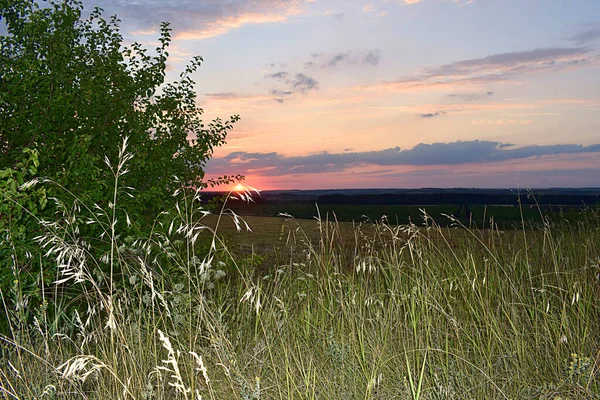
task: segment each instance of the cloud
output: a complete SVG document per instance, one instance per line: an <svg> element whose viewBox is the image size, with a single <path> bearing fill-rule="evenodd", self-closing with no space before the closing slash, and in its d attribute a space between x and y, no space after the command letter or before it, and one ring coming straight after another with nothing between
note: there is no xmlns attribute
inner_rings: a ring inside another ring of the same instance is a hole
<svg viewBox="0 0 600 400"><path fill-rule="evenodd" d="M292 95L294 93L291 91L284 91L273 89L271 92L272 95L281 97L288 96Z"/></svg>
<svg viewBox="0 0 600 400"><path fill-rule="evenodd" d="M211 159L207 169L213 174L248 173L272 176L345 171L355 167L368 165L382 167L407 166L461 165L475 163L492 163L536 157L565 154L600 153L600 144L585 146L577 144L547 145L537 145L517 147L507 143L474 140L445 143L419 144L411 149L403 150L398 147L376 151L332 153L325 152L303 156L284 156L276 152L261 153L234 152L224 157Z"/></svg>
<svg viewBox="0 0 600 400"><path fill-rule="evenodd" d="M286 86L287 90L275 89L271 89L271 94L278 96L290 96L293 92L302 94L311 90L315 90L319 88L319 84L317 80L303 73L297 73L292 77L287 71L280 71L280 72L265 75L265 78L270 79L274 79L280 82L281 84Z"/></svg>
<svg viewBox="0 0 600 400"><path fill-rule="evenodd" d="M594 41L600 39L600 22L596 22L583 25L579 31L565 39L572 41L578 45L584 45Z"/></svg>
<svg viewBox="0 0 600 400"><path fill-rule="evenodd" d="M304 0L260 0L248 1L244 0L210 1L195 1L173 2L150 0L139 0L134 2L105 0L97 0L96 4L104 9L109 14L117 14L124 22L137 24L131 30L138 31L146 31L157 28L162 21L173 22L174 37L178 39L203 39L218 36L245 25L281 22L293 16L300 15L303 11Z"/></svg>
<svg viewBox="0 0 600 400"><path fill-rule="evenodd" d="M436 117L447 113L443 112L428 113L422 114L419 115L423 118L431 118Z"/></svg>
<svg viewBox="0 0 600 400"><path fill-rule="evenodd" d="M488 92L480 93L456 93L448 94L447 97L450 98L455 98L459 99L463 101L475 101L493 96L494 92L492 91L486 91Z"/></svg>
<svg viewBox="0 0 600 400"><path fill-rule="evenodd" d="M288 90L289 91L273 89L272 91L271 89L271 93L274 97L275 95L274 100L282 105L285 101L285 99L293 95L293 92Z"/></svg>
<svg viewBox="0 0 600 400"><path fill-rule="evenodd" d="M278 79L282 79L284 80L289 78L289 73L288 73L284 71L282 71L275 73L266 75L265 77L267 78Z"/></svg>
<svg viewBox="0 0 600 400"><path fill-rule="evenodd" d="M377 17L383 17L387 15L387 11L380 11L374 4L370 3L368 4L363 5L362 10Z"/></svg>
<svg viewBox="0 0 600 400"><path fill-rule="evenodd" d="M341 62L349 57L349 53L339 53L330 58L329 61L322 67L333 67L337 65Z"/></svg>
<svg viewBox="0 0 600 400"><path fill-rule="evenodd" d="M292 87L297 91L303 93L309 90L318 89L319 85L315 79L311 77L301 73L297 73L294 78L291 82Z"/></svg>
<svg viewBox="0 0 600 400"><path fill-rule="evenodd" d="M540 104L530 102L526 103L508 102L493 102L477 103L473 102L455 103L421 104L401 106L369 106L364 108L367 110L386 112L401 112L413 114L427 114L434 110L443 114L454 114L479 113L483 111L506 112L512 112L517 111L522 112L525 110L535 110L541 108Z"/></svg>
<svg viewBox="0 0 600 400"><path fill-rule="evenodd" d="M378 65L380 58L380 53L378 49L370 51L366 54L363 60L363 64L364 63L372 65Z"/></svg>
<svg viewBox="0 0 600 400"><path fill-rule="evenodd" d="M552 48L541 48L527 51L496 54L481 58L463 60L435 67L424 69L421 74L392 81L383 82L368 86L362 86L357 88L367 89L401 91L412 91L436 88L448 88L473 84L489 84L495 82L508 81L520 76L538 74L548 72L557 72L589 65L593 62L598 62L591 49L586 47L556 47Z"/></svg>
<svg viewBox="0 0 600 400"><path fill-rule="evenodd" d="M375 66L379 64L380 58L380 49L372 49L374 50L363 51L354 51L340 52L332 54L320 53L311 53L311 60L304 63L304 68L312 68L318 65L323 69L329 68L333 68L341 66L360 65Z"/></svg>

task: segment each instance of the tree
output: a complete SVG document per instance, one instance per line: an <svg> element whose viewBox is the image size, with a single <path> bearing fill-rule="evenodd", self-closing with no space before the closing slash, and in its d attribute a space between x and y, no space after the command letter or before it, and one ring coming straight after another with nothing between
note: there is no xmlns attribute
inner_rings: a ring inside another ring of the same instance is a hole
<svg viewBox="0 0 600 400"><path fill-rule="evenodd" d="M198 187L203 185L204 167L214 148L225 143L226 135L238 118L233 115L228 121L215 120L205 126L201 120L202 110L197 107L192 75L201 64L203 58L195 57L176 82L165 83L167 52L171 39L168 23L162 23L159 44L152 55L139 43L124 47L118 18L102 19L102 9L96 8L87 19L82 20L82 3L75 0L50 1L43 7L29 0L0 0L0 16L9 33L0 37L0 169L13 167L21 158L25 148L37 149L39 156L39 175L53 179L84 200L106 205L112 196L110 167L104 164L105 156L115 164L119 146L125 136L129 137L129 148L135 157L129 163L129 173L123 177L123 185L136 188L135 206L140 214L148 214L148 210L157 210L168 197L173 185L173 176L177 176L181 185ZM228 181L235 177L223 177L220 182Z"/></svg>
<svg viewBox="0 0 600 400"><path fill-rule="evenodd" d="M226 135L238 119L236 115L225 121L217 119L205 125L201 119L202 110L197 107L192 75L201 64L202 58L194 57L176 82L166 83L167 50L171 40L168 23L162 23L158 47L151 52L138 43L124 47L117 17L104 20L101 9L96 8L89 17L82 19L83 5L78 0L52 0L41 5L29 0L0 0L0 23L7 33L0 36L0 290L5 301L11 300L17 310L27 303L30 309L41 302L40 288L56 279L56 263L47 263L34 237L40 233L39 219L63 218L54 213L64 209L45 199L55 197L77 209L81 201L94 211L94 205L114 212L115 176L121 145L128 138L128 150L132 155L120 177L120 187L133 187L133 198L121 197L119 203L134 223L134 235L146 231L145 222L170 206L166 204L175 188L183 187L200 188L243 178L227 176L211 181L204 181L204 166L216 147L225 143ZM82 237L96 242L89 250L98 260L116 241L103 242L102 230L79 217L71 228ZM33 187L26 182L36 176L48 178L58 184ZM0 332L6 319L0 314ZM116 226L117 217L110 222Z"/></svg>

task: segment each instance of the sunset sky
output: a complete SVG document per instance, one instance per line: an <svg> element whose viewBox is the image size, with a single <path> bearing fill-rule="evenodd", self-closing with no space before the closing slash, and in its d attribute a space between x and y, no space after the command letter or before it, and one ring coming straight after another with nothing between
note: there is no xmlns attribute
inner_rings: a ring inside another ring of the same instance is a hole
<svg viewBox="0 0 600 400"><path fill-rule="evenodd" d="M170 21L174 30L168 77L175 79L193 55L202 55L205 61L195 76L199 103L208 119L240 114L241 120L207 166L208 176L243 173L249 185L262 189L473 187L563 187L600 186L600 0L251 0L196 0L176 1L148 0L84 0L86 8L99 4L107 14L118 14L125 39L155 46L160 21Z"/></svg>

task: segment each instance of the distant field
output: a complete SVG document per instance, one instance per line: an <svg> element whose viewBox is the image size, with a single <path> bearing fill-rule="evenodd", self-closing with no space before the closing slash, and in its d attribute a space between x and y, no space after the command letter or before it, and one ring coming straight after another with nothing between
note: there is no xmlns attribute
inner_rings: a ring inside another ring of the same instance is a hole
<svg viewBox="0 0 600 400"><path fill-rule="evenodd" d="M410 222L421 224L423 220L423 208L439 225L448 225L452 222L446 215L456 215L463 225L480 228L489 228L492 223L506 229L521 227L524 220L526 224L542 222L542 215L556 218L561 216L561 212L570 219L575 218L581 209L577 207L534 207L528 206L520 208L515 206L485 206L477 205L467 208L470 212L470 218L465 206L461 208L457 205L438 205L418 206L396 205L319 205L303 203L251 203L233 202L229 204L239 215L250 216L262 216L275 217L282 212L288 213L298 219L314 219L319 213L323 217L329 215L330 219L335 217L338 221L354 222L374 221L386 216L389 222L393 224L406 224Z"/></svg>
<svg viewBox="0 0 600 400"><path fill-rule="evenodd" d="M227 246L235 255L246 255L253 253L264 256L289 252L291 248L305 247L307 242L315 243L325 237L343 247L354 248L362 242L373 240L380 241L385 240L390 231L384 227L393 227L394 224L377 224L377 220L370 221L365 219L361 222L338 221L324 214L321 225L315 217L310 219L248 215L242 217L252 231L247 231L242 223L242 230L238 231L233 220L229 215L225 215L221 218L217 231L219 237L226 242ZM450 245L459 245L466 239L475 235L487 246L494 247L499 243L503 245L512 246L519 243L523 240L523 229L461 229L460 225L455 224L439 228L441 232L445 232L446 243L440 243L441 237L437 237L436 241L443 246ZM209 215L203 219L203 223L211 228L215 228L217 223L218 215ZM541 239L540 230L527 230L528 241L534 242ZM414 225L422 227L423 233L427 231L422 219ZM448 218L440 216L447 222Z"/></svg>
<svg viewBox="0 0 600 400"><path fill-rule="evenodd" d="M268 251L272 251L278 247L285 247L286 243L299 242L307 239L314 240L320 237L319 225L315 219L295 219L283 217L253 216L243 216L244 221L248 224L252 231L243 230L238 232L232 218L228 216L223 216L218 227L218 235L232 242L234 248L241 248L246 251L254 248L255 252L262 253ZM340 231L347 240L354 237L354 223L350 222L339 222ZM202 221L213 229L217 225L217 215L210 215Z"/></svg>

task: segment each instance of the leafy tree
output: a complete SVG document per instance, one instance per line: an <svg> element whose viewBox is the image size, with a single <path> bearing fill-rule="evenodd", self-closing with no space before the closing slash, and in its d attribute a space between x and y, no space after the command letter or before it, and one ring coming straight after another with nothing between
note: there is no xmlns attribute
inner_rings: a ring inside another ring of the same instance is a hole
<svg viewBox="0 0 600 400"><path fill-rule="evenodd" d="M13 305L40 302L39 287L56 279L56 264L44 265L45 257L36 248L34 237L40 233L39 219L61 218L60 211L68 208L68 203L77 210L82 201L91 209L95 203L105 210L114 208L115 182L121 144L128 138L128 150L133 156L126 164L127 172L120 170L119 183L122 188L134 188L132 198L120 197L119 204L127 211L139 233L145 230L144 222L166 208L173 189L181 187L203 187L239 180L241 176L226 176L213 181L204 181L204 166L216 147L225 143L226 135L239 117L234 115L225 121L217 119L205 125L202 120L202 110L197 107L192 76L201 64L203 58L194 57L176 82L166 82L166 75L170 29L167 23L162 24L158 47L149 51L137 42L125 47L117 18L104 19L100 8L94 9L88 17L82 18L83 4L76 0L53 0L39 4L30 0L0 0L0 24L6 33L0 37L0 290L4 294L11 293ZM73 231L101 243L95 256L103 254L101 229L96 225L89 225L81 218L74 221ZM40 188L26 184L35 176L48 178L58 184ZM55 202L46 202L53 196L67 204L66 208L57 207Z"/></svg>
<svg viewBox="0 0 600 400"><path fill-rule="evenodd" d="M129 137L129 149L135 156L129 163L129 173L123 177L122 184L136 189L135 206L140 215L159 208L168 197L174 183L172 177L176 175L184 186L198 186L232 180L237 177L224 177L216 182L202 182L205 164L215 148L225 143L226 134L239 117L233 116L227 121L215 120L206 125L201 120L202 110L197 107L192 75L201 64L203 58L195 57L176 82L165 83L168 49L171 39L168 23L162 23L159 45L152 54L139 43L124 47L116 16L106 21L97 7L88 18L82 19L82 3L75 0L50 1L42 6L29 0L0 0L0 14L8 33L0 38L0 169L12 167L19 161L25 148L36 148L39 153L39 175L53 179L85 201L108 204L113 189L110 169L104 162L105 158L116 162L120 143L125 136Z"/></svg>

